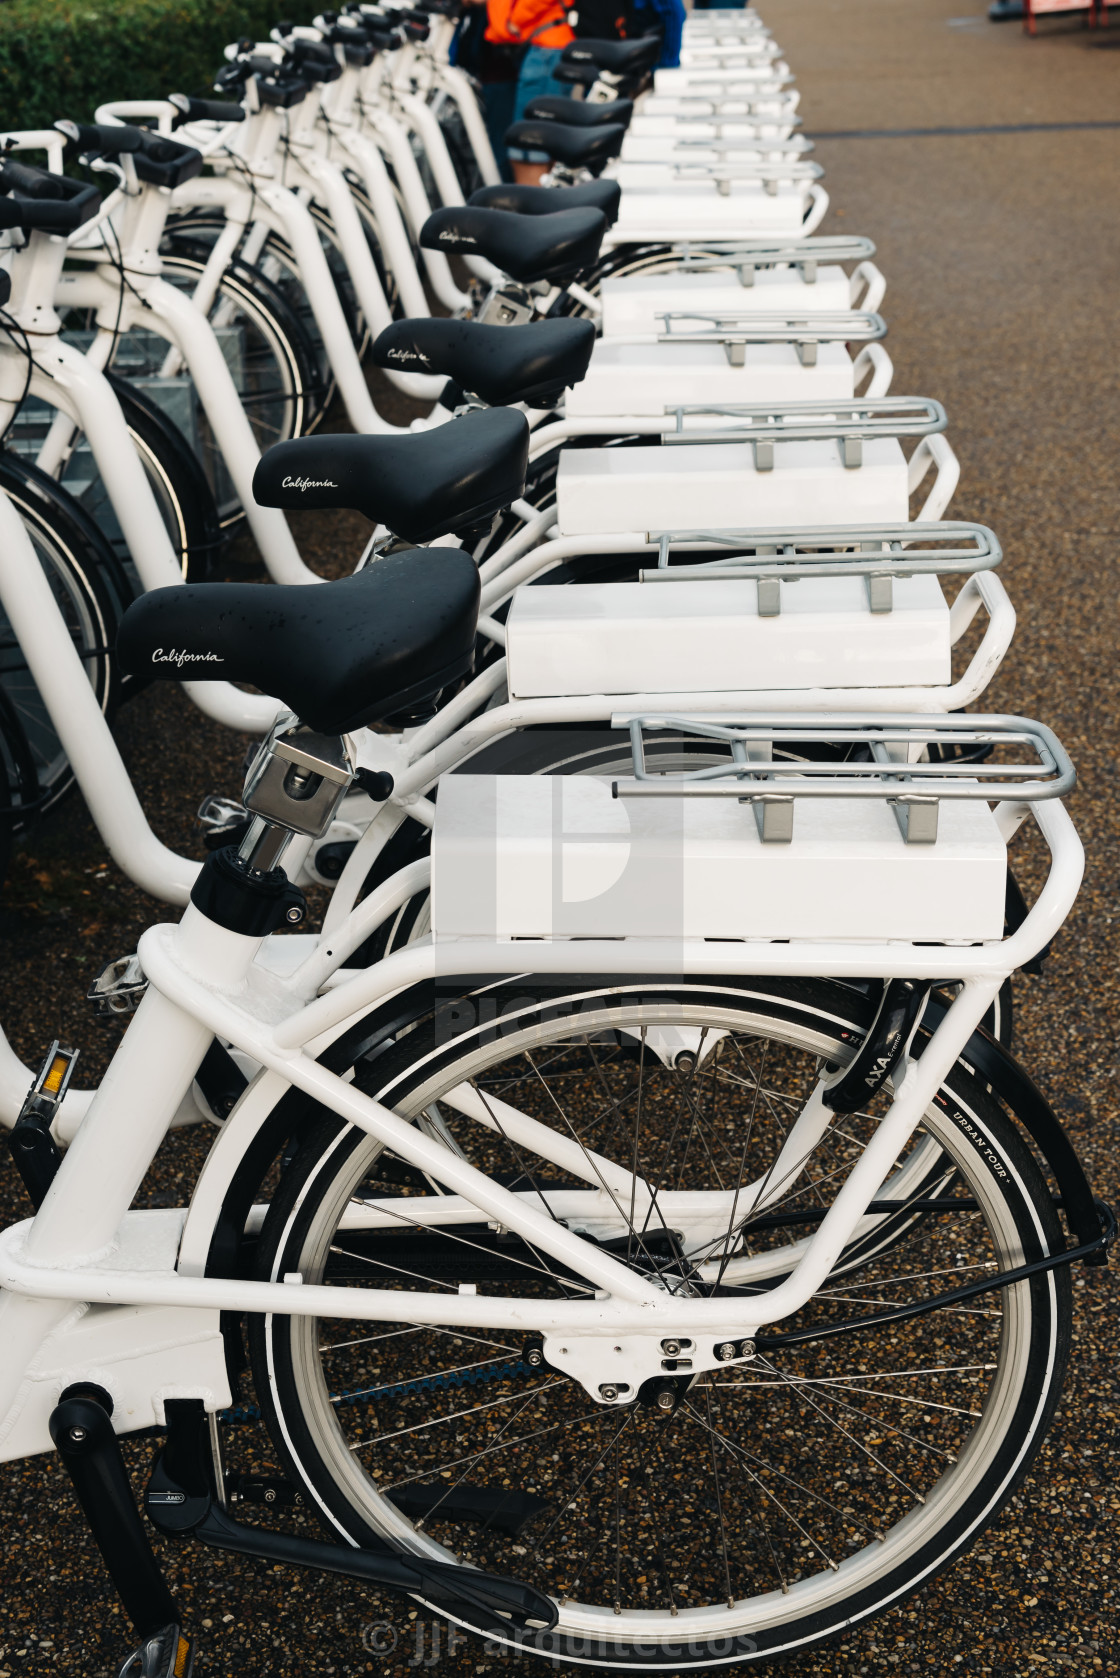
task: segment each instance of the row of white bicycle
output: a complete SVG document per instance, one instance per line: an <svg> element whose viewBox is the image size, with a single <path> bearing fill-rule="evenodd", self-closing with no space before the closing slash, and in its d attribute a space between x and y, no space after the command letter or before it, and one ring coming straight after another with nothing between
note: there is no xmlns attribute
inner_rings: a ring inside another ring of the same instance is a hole
<svg viewBox="0 0 1120 1678"><path fill-rule="evenodd" d="M121 1675L189 1674L194 1648L137 1513L116 1437L147 1428L160 1434L144 1509L159 1531L405 1594L486 1637L560 1663L681 1670L786 1656L897 1603L977 1539L1028 1472L1058 1398L1070 1334L1070 1263L1105 1263L1112 1228L1054 1114L1011 1054L1011 976L1040 962L1077 896L1083 851L1062 802L1075 773L1045 724L978 710L1016 626L993 531L945 517L960 473L938 400L895 395L871 240L817 234L829 203L781 50L753 10L691 13L678 69L657 69L661 40L575 41L562 56L574 97L536 100L506 139L553 160L540 187L502 183L472 81L451 62L457 0L405 10L355 3L229 51L211 99L106 102L94 123L8 135L0 172L8 295L0 321L0 604L8 622L0 719L15 836L76 782L117 865L183 916L104 968L89 994L98 1013L135 1016L97 1090L78 1088L75 1048L52 1042L36 1076L2 1043L0 1113L35 1214L0 1235L0 1455L58 1449L139 1640ZM154 836L110 732L117 697L152 680L177 680L206 715L258 737L239 798L219 788L200 810L207 861L175 855ZM373 534L342 581L321 582L303 561L285 513L343 508L366 514ZM134 1206L143 1177L174 1126L217 1127L188 1206ZM242 522L255 538L271 584L205 580ZM1049 868L1029 907L1007 861L1021 827L1041 834ZM328 1535L236 1519L241 1501L312 1509ZM263 1421L277 1476L238 1473L237 1423ZM405 426L383 415L362 360L428 411ZM307 930L307 885L332 888L322 925ZM66 167L113 175L106 197Z"/></svg>

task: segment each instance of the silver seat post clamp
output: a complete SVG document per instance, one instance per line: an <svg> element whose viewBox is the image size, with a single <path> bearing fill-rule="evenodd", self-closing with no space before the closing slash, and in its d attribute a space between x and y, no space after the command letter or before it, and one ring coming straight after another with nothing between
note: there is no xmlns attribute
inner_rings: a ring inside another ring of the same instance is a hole
<svg viewBox="0 0 1120 1678"><path fill-rule="evenodd" d="M253 873L267 873L277 867L293 836L318 837L328 829L337 806L354 780L355 754L349 737L320 733L301 723L292 713L282 714L259 749L247 772L242 803L253 818L239 849L239 858Z"/></svg>

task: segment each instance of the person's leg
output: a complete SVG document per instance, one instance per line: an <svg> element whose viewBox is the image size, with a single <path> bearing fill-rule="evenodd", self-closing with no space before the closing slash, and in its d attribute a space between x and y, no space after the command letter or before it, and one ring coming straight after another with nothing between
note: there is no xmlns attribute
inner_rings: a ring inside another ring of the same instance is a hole
<svg viewBox="0 0 1120 1678"><path fill-rule="evenodd" d="M512 121L519 120L533 99L548 94L564 94L570 91L567 85L554 79L554 69L560 60L560 50L533 45L529 47L522 62L517 84ZM514 180L519 184L538 185L551 164L546 153L511 148L509 154Z"/></svg>
<svg viewBox="0 0 1120 1678"><path fill-rule="evenodd" d="M511 165L506 153L504 135L514 118L514 109L518 83L512 78L508 80L487 82L483 84L485 125L490 139L496 161L504 176L510 178Z"/></svg>

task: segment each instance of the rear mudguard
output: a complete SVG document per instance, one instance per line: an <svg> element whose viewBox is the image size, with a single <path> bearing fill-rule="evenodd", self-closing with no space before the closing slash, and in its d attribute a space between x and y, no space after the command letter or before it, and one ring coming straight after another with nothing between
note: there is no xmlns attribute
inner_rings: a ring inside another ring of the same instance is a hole
<svg viewBox="0 0 1120 1678"><path fill-rule="evenodd" d="M959 1058L984 1078L1010 1115L1027 1134L1054 1178L1065 1218L1077 1246L1099 1240L1102 1222L1088 1179L1072 1143L1054 1111L1034 1081L1009 1051L982 1027L977 1029ZM921 1036L931 1032L946 1011L947 1003L937 996L931 997L922 1023ZM1108 1264L1107 1249L1102 1247L1087 1257L1085 1263Z"/></svg>

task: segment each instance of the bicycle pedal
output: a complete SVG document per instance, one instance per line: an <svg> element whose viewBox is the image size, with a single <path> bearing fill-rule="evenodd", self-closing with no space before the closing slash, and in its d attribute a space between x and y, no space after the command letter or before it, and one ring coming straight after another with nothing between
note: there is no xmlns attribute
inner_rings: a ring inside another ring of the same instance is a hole
<svg viewBox="0 0 1120 1678"><path fill-rule="evenodd" d="M248 811L238 802L216 794L212 794L203 799L196 814L196 821L204 836L204 842L208 850L216 850L231 844L239 844L249 826L251 819Z"/></svg>
<svg viewBox="0 0 1120 1678"><path fill-rule="evenodd" d="M22 1106L15 1125L8 1135L8 1144L13 1160L36 1209L41 1205L61 1162L61 1152L52 1135L51 1128L71 1081L79 1050L68 1047L55 1040L51 1045Z"/></svg>
<svg viewBox="0 0 1120 1678"><path fill-rule="evenodd" d="M103 1019L112 1019L135 1012L149 984L135 953L109 962L99 972L87 992L87 999L92 1005L96 1016Z"/></svg>
<svg viewBox="0 0 1120 1678"><path fill-rule="evenodd" d="M171 1622L147 1638L126 1659L118 1669L117 1678L191 1678L194 1667L194 1645L177 1624Z"/></svg>

